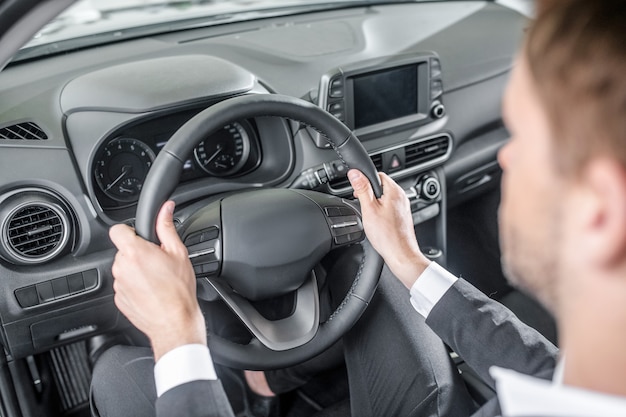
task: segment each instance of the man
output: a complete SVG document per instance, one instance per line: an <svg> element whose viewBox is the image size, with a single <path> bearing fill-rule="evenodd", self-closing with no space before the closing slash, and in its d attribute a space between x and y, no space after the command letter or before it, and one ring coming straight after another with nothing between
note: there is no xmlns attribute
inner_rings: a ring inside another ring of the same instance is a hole
<svg viewBox="0 0 626 417"><path fill-rule="evenodd" d="M503 116L512 138L497 156L503 169L500 227L503 264L512 283L534 294L554 315L558 323L562 357L558 372L554 370L556 351L547 341L518 322L508 311L422 256L415 237L408 203L400 187L381 173L384 195L376 200L366 179L358 171L349 171L349 178L361 205L366 235L396 277L409 289L412 305L434 331L490 383L495 379L502 416L594 415L626 415L626 255L626 29L626 1L544 0L537 2L537 18L519 55L504 99ZM160 248L136 237L131 229L121 225L111 228L111 238L119 250L113 269L117 306L153 343L158 394L157 413L171 415L194 395L180 395L184 390L210 398L212 409L195 410L200 415L229 415L222 392L216 384L205 340L204 320L195 300L195 277L171 222L173 204L166 203L158 218L157 232L163 244ZM187 352L198 349L205 365L204 372L196 368L177 381L160 374L170 366L185 366ZM492 401L478 411L479 415L497 415L499 405ZM384 402L390 390L370 393L372 403ZM421 401L434 401L427 397L415 399L416 409ZM146 258L153 260L148 266L140 263ZM509 369L539 377L525 376Z"/></svg>

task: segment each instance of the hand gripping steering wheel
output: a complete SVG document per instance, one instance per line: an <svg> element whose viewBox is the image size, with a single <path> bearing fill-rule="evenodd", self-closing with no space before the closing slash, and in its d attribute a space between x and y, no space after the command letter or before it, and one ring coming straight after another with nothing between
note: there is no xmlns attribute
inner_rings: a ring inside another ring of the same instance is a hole
<svg viewBox="0 0 626 417"><path fill-rule="evenodd" d="M383 264L381 258L365 239L359 210L348 201L319 192L289 189L261 189L228 196L197 211L184 221L179 229L198 278L207 280L254 336L248 344L235 343L215 334L207 335L212 356L217 362L230 367L252 369L273 369L294 365L319 354L337 341L358 320L374 294ZM377 197L383 193L375 167L359 141L347 127L317 106L296 98L270 94L237 96L211 106L188 121L175 133L160 152L149 172L139 199L136 216L137 235L156 243L155 223L159 209L175 190L185 162L195 146L209 134L236 120L267 116L281 117L297 121L319 131L326 139L347 167L360 169L369 180ZM362 259L352 285L342 302L325 322L320 323L318 290L313 269L327 253L336 248L359 243L363 249ZM292 314L279 320L268 320L255 309L252 303L295 292L295 303Z"/></svg>

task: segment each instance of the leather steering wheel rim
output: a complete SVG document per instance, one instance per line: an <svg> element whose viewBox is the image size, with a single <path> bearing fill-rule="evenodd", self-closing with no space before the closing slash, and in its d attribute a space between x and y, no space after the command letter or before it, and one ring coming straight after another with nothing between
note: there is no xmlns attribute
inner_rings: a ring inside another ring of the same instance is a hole
<svg viewBox="0 0 626 417"><path fill-rule="evenodd" d="M158 155L145 181L138 203L135 223L137 235L156 243L156 218L161 205L170 197L178 183L186 160L198 143L209 134L236 120L270 116L290 119L305 124L321 133L347 167L359 169L369 180L377 197L382 196L382 189L376 169L357 137L341 122L317 106L303 100L275 94L257 94L240 96L224 100L199 113L183 125L170 139ZM382 259L366 240L360 243L363 249L363 255L351 287L342 302L328 320L320 324L314 337L309 341L295 348L280 351L269 349L255 337L248 345L237 344L214 334L209 334L208 342L214 361L230 367L252 369L273 369L294 365L319 354L337 341L359 319L375 292L383 263Z"/></svg>

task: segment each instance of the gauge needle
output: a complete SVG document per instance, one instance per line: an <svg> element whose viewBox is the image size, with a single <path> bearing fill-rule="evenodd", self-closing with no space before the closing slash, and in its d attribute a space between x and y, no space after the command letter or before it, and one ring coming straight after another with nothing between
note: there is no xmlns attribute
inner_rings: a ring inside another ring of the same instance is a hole
<svg viewBox="0 0 626 417"><path fill-rule="evenodd" d="M106 187L105 191L107 191L117 184L126 175L132 170L132 166L130 165L124 165L122 168L122 173L111 183Z"/></svg>
<svg viewBox="0 0 626 417"><path fill-rule="evenodd" d="M205 162L205 165L207 165L214 159L222 152L223 148L221 144L218 144L216 148L217 149L215 153Z"/></svg>

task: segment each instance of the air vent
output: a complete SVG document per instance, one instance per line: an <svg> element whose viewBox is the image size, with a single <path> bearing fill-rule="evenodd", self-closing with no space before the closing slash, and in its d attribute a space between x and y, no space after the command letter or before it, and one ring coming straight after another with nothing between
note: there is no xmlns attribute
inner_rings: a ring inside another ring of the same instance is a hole
<svg viewBox="0 0 626 417"><path fill-rule="evenodd" d="M412 167L434 160L447 154L450 146L450 141L448 136L441 136L440 137L436 137L410 145L405 148L405 167L408 168Z"/></svg>
<svg viewBox="0 0 626 417"><path fill-rule="evenodd" d="M375 166L377 171L379 171L379 172L383 170L383 159L382 154L371 155L370 157Z"/></svg>
<svg viewBox="0 0 626 417"><path fill-rule="evenodd" d="M46 262L58 255L66 248L70 237L70 222L66 211L56 199L46 194L40 193L24 193L3 203L2 216L3 220L2 231L1 253L5 259L17 264L34 264Z"/></svg>
<svg viewBox="0 0 626 417"><path fill-rule="evenodd" d="M37 124L30 122L21 123L5 127L0 129L0 139L9 140L46 140L49 138L46 134Z"/></svg>

